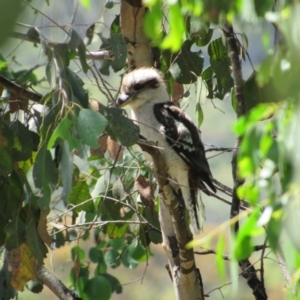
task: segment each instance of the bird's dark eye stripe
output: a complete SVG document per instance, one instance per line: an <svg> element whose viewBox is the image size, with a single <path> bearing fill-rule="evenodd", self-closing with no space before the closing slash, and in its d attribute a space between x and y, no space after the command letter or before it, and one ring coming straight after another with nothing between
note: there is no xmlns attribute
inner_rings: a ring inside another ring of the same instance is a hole
<svg viewBox="0 0 300 300"><path fill-rule="evenodd" d="M138 83L133 86L134 90L136 90L137 91L142 89L146 87L155 88L158 86L158 80L156 79L152 79L150 80L142 83Z"/></svg>

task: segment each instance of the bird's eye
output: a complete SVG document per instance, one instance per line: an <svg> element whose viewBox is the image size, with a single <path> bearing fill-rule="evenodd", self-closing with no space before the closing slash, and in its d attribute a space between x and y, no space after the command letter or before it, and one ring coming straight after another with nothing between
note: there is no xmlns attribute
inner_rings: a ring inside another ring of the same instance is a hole
<svg viewBox="0 0 300 300"><path fill-rule="evenodd" d="M133 87L133 88L135 91L139 91L145 88L151 88L153 89L158 87L159 85L159 84L156 78L154 79L153 79L146 81L142 83L136 83Z"/></svg>
<svg viewBox="0 0 300 300"><path fill-rule="evenodd" d="M140 90L146 86L146 84L144 83L138 83L133 86L134 90L138 91L139 90Z"/></svg>

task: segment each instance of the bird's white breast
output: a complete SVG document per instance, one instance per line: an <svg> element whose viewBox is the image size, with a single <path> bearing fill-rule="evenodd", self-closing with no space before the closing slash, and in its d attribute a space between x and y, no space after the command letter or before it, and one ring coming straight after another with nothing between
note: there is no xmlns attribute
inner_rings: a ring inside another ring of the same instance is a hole
<svg viewBox="0 0 300 300"><path fill-rule="evenodd" d="M140 128L140 134L148 140L156 142L158 147L160 148L163 156L166 162L168 168L168 172L171 178L177 181L179 181L182 175L187 176L187 174L182 174L182 170L187 172L188 168L186 164L176 153L169 145L164 135L163 127L157 120L154 115L153 110L153 103L148 103L136 110L132 110L132 117ZM149 155L145 155L146 159L151 162L152 160Z"/></svg>

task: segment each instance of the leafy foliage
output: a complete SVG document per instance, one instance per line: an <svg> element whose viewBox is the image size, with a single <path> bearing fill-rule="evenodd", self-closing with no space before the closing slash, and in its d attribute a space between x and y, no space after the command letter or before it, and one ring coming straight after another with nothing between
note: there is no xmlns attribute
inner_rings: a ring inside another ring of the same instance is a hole
<svg viewBox="0 0 300 300"><path fill-rule="evenodd" d="M68 38L62 43L54 43L44 37L38 27L31 27L24 37L34 42L34 47L41 43L47 64L45 74L23 66L19 68L9 56L0 55L0 74L25 90L38 89L42 94L39 101L0 83L1 99L0 110L0 245L6 248L12 268L11 284L15 289L23 290L27 281L34 279L34 267L44 262L49 244L55 243L56 248L62 247L68 242L75 240L79 243L71 248L73 267L70 272L70 281L73 289L84 299L95 299L100 294L103 299L109 299L113 293L122 293L122 286L117 278L110 274L111 269L117 269L122 265L132 270L151 256L151 245L163 242L158 218L159 202L149 191L156 189L152 173L135 146L139 137L139 127L128 118L125 111L111 106L114 89L110 87L103 75L123 71L126 63L127 48L121 32L119 15L110 23L108 37L101 32L95 32L102 41L101 49L109 50L115 60L104 60L100 63L91 62L87 59L89 52L83 35L74 27L60 26ZM299 251L300 247L297 229L299 217L299 93L299 40L299 4L288 2L277 12L272 10L273 1L253 1L252 14L258 19L264 19L275 24L282 41L273 49L266 41L268 53L260 65L243 84L246 114L237 120L234 126L235 135L242 141L238 153L238 175L243 184L238 188L237 195L249 205L247 213L241 215L243 222L232 243L231 258L241 262L251 256L258 238L263 238L274 252L280 252L282 235L285 230L292 247L285 253L292 259L289 268L293 273L296 297L300 297L299 272L300 266ZM159 64L169 81L190 86L200 81L205 84L207 99L225 99L230 93L232 108L236 111L239 104L234 91L234 76L227 47L221 31L212 23L222 25L223 19L232 20L236 17L244 18L245 4L240 1L163 1L146 1L148 9L144 22L144 31L158 49L160 57ZM13 22L19 13L20 1L11 1L15 6L0 4L8 14L0 22L6 31L0 30L0 43L4 43L10 33ZM216 251L216 266L223 281L227 278L223 252L227 249L222 227ZM101 93L98 111L92 110L89 103L93 92L87 90L89 79L96 81ZM247 58L246 37L242 34L236 38L241 60ZM190 103L197 114L199 127L203 123L204 115L201 103ZM8 285L0 294L0 298L9 299L15 295L13 289ZM27 284L32 292L40 292L43 286L35 281ZM41 221L51 210L56 216L51 225ZM136 182L140 175L148 178L147 186L137 187ZM87 253L82 244L88 238L92 245ZM81 0L81 5L87 8L93 6L91 1ZM106 9L113 8L114 2L106 1ZM11 276L0 270L1 280ZM104 107L103 98L110 104ZM61 216L59 205L65 210ZM64 218L68 219L68 225L63 224ZM205 240L211 241L215 233ZM100 146L102 151L92 151ZM51 239L46 233L51 230ZM78 73L78 67L84 72Z"/></svg>

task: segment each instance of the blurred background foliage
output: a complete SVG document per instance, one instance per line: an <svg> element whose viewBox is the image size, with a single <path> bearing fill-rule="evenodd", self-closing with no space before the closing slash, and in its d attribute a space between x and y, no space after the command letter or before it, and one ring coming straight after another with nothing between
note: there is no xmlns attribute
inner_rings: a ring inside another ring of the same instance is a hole
<svg viewBox="0 0 300 300"><path fill-rule="evenodd" d="M120 3L95 0L75 1L41 0L21 1L3 0L0 4L0 75L27 90L34 91L41 98L21 97L17 91L0 83L1 95L0 110L0 243L10 251L26 244L25 259L35 256L39 263L45 262L65 284L85 299L93 299L101 293L102 299L130 299L134 297L150 299L173 299L172 284L162 266L168 262L159 244L161 240L157 215L159 202L156 196L148 207L135 189L138 176L149 179L155 190L155 182L152 173L135 144L138 137L138 129L121 111L109 106L117 96L121 75L126 68L126 45L122 38L119 19ZM201 128L203 139L208 149L215 147L234 148L235 137L243 137L238 156L238 175L246 181L238 190L239 196L248 203L249 209L240 215L241 227L235 239L230 235L230 207L214 198L203 196L207 219L203 234L196 238L195 250L217 249L217 256L197 256L197 262L201 269L205 290L214 299L253 299L251 291L239 276L236 261L251 256L251 262L259 269L264 268L265 285L270 299L299 299L299 275L300 265L298 227L300 218L299 201L299 94L300 90L298 61L300 44L299 2L282 0L252 1L241 0L221 1L170 1L148 0L143 2L148 8L143 27L153 46L159 48L159 67L166 74L171 94L175 83L184 84L184 96L180 104ZM233 89L232 69L222 28L225 19L233 23L243 68L246 115L236 120L237 101ZM231 169L231 152L209 152L207 154L215 178L232 188ZM30 272L17 265L14 272L28 276L26 281L15 281L13 288L27 291L18 295L19 299L40 299L41 295L33 295L31 291L40 292L41 285L25 282L33 277ZM92 59L88 52L100 49L110 52L101 60ZM3 299L8 299L16 292L9 287L2 292ZM264 244L270 247L260 252L252 252L256 244ZM99 101L99 114L90 108L89 102ZM231 258L230 263L222 259L222 252L227 252ZM45 288L42 292L44 299L54 297ZM289 271L282 271L285 262ZM2 268L1 276L8 276ZM44 245L51 245L54 251Z"/></svg>

